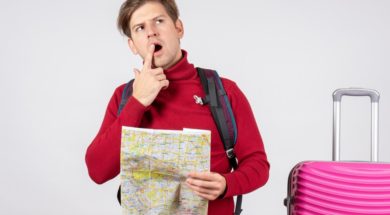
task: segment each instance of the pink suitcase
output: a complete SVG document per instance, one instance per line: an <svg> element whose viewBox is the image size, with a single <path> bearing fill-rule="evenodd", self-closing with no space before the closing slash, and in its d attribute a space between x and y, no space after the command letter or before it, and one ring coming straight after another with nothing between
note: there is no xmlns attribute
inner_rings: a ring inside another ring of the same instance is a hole
<svg viewBox="0 0 390 215"><path fill-rule="evenodd" d="M290 172L288 182L288 196L285 200L284 203L288 211L288 215L390 215L390 163L378 163L378 111L379 93L374 90L350 88L336 90L333 95L334 110L333 129L333 161L306 161L298 163ZM372 123L371 162L340 162L340 107L341 99L343 95L354 96L370 96L372 105Z"/></svg>

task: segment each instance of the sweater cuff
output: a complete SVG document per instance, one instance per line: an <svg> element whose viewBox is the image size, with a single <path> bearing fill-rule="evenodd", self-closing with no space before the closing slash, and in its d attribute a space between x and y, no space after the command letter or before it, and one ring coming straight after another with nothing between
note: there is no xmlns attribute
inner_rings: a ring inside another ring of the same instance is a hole
<svg viewBox="0 0 390 215"><path fill-rule="evenodd" d="M140 125L142 118L144 114L150 107L146 107L135 98L132 95L128 100L121 113L119 117L121 121L123 126L131 126L135 127Z"/></svg>
<svg viewBox="0 0 390 215"><path fill-rule="evenodd" d="M225 174L221 174L224 178L225 176L226 184L226 188L224 192L219 198L221 199L230 197L234 196L234 194L232 188L234 185L235 184L234 179L235 179L233 174L231 173L223 173Z"/></svg>

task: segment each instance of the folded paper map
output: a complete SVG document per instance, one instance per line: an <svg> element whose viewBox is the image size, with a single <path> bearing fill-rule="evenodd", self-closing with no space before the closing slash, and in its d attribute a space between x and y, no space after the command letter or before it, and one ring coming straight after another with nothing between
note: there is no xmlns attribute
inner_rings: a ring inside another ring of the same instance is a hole
<svg viewBox="0 0 390 215"><path fill-rule="evenodd" d="M184 184L189 172L195 171L202 172L210 170L210 143L211 135L210 131L205 130L183 129L183 131L171 130L165 130L145 129L129 127L122 127L121 161L121 199L123 211L123 215L136 214L148 215L197 214L207 214L208 201L198 196Z"/></svg>

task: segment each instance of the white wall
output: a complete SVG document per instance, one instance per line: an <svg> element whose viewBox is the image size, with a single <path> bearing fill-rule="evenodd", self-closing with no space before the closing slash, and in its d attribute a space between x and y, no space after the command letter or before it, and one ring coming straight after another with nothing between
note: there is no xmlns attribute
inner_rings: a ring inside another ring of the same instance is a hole
<svg viewBox="0 0 390 215"><path fill-rule="evenodd" d="M271 165L271 178L266 186L244 197L244 214L286 214L282 201L286 194L288 172L294 164L303 160L331 160L332 105L331 94L336 88L353 86L377 89L381 93L380 124L381 160L390 162L390 100L390 87L389 83L390 57L390 1L378 0L311 0L240 1L204 0L190 1L178 0L186 32L182 42L183 48L189 51L189 59L197 65L217 69L224 76L236 81L249 98L262 134ZM126 39L119 34L115 26L116 17L121 1L86 0L82 1L70 0L66 1L40 0L0 1L0 138L1 142L0 157L0 214L121 214L115 198L118 178L98 187L88 177L84 159L85 150L98 130L108 101L115 87L132 78L132 68L140 66L140 60L132 55L127 48ZM367 159L369 147L369 99L354 98L344 98L343 115L342 158L352 160Z"/></svg>

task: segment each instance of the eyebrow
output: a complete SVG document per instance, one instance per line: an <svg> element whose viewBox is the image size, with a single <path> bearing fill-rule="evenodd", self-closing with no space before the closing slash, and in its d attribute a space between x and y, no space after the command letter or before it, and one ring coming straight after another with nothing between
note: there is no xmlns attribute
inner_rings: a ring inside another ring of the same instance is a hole
<svg viewBox="0 0 390 215"><path fill-rule="evenodd" d="M162 14L157 16L156 16L150 20L152 20L154 21L160 18L166 18L166 15ZM131 28L133 31L136 27L144 25L144 22L140 22L142 23L138 23L132 26L134 27Z"/></svg>

